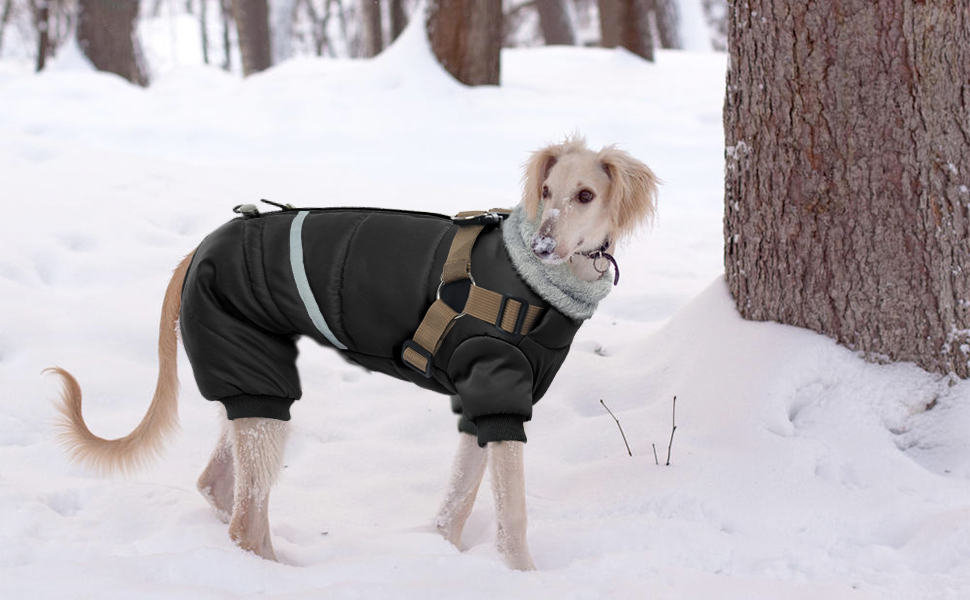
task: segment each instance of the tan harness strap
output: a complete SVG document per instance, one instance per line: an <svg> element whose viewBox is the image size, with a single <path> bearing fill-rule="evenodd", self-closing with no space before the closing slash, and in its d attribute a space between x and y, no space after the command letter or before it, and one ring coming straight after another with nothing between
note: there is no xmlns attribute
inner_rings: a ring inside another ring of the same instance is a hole
<svg viewBox="0 0 970 600"><path fill-rule="evenodd" d="M543 311L542 307L532 306L523 300L509 296L505 296L477 286L472 284L463 313L494 324L502 330L508 333L519 333L523 335L529 332Z"/></svg>
<svg viewBox="0 0 970 600"><path fill-rule="evenodd" d="M432 358L457 318L466 314L493 324L502 332L517 335L524 335L529 332L544 310L540 307L529 305L526 301L512 296L499 294L477 286L471 276L471 255L474 243L486 224L477 222L491 213L494 220L509 214L508 210L494 209L485 213L478 211L459 212L454 221L461 225L453 240L442 272L438 298L429 309L411 340L405 342L402 352L403 362L427 377L433 376ZM440 298L440 290L444 285L463 279L472 279L469 294L462 313L457 313ZM461 221L469 221L466 225Z"/></svg>
<svg viewBox="0 0 970 600"><path fill-rule="evenodd" d="M430 373L432 357L436 353L441 342L459 315L441 299L437 299L429 309L414 335L413 340L405 343L402 357L405 363L423 373Z"/></svg>
<svg viewBox="0 0 970 600"><path fill-rule="evenodd" d="M484 229L482 225L460 227L453 241L441 275L441 281L446 284L462 279L468 279L470 275L471 255L474 244L480 232Z"/></svg>
<svg viewBox="0 0 970 600"><path fill-rule="evenodd" d="M485 225L476 223L474 224L462 225L454 238L442 272L441 281L445 284L462 279L469 279L471 271L471 256L474 244ZM506 217L512 212L506 209L492 209L484 213L480 211L464 211L459 213L454 217L454 221L461 225L464 220L473 221L477 218L489 214Z"/></svg>

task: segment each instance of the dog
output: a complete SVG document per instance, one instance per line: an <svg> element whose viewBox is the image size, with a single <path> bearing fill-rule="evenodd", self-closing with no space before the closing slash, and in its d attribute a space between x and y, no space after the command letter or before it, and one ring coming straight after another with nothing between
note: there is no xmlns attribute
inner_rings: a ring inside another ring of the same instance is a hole
<svg viewBox="0 0 970 600"><path fill-rule="evenodd" d="M159 333L159 371L154 397L142 422L126 437L108 441L91 433L82 416L82 391L72 374L58 367L50 369L64 384L57 405L63 416L61 438L75 460L104 472L130 471L160 455L164 439L177 427L177 350L179 330L203 397L224 403L228 418L212 455L196 487L229 527L230 536L241 548L275 561L268 516L268 497L282 464L290 404L302 394L295 368L295 340L302 334L338 348L350 361L452 396L453 407L459 414L459 442L446 495L433 523L437 531L457 547L487 464L491 464L497 523L497 548L508 566L521 571L535 569L528 546L523 458L525 435L522 425L562 364L575 332L619 279L614 247L654 217L658 180L648 166L612 145L594 152L577 136L532 153L525 167L523 201L508 215L490 212L463 219L479 223L454 282L445 280L457 241L464 224L436 215L362 209L291 209L261 215L253 207L209 236L177 266L164 294ZM491 287L501 300L495 323L469 316L472 294ZM420 333L437 308L447 312L446 326L422 343Z"/></svg>

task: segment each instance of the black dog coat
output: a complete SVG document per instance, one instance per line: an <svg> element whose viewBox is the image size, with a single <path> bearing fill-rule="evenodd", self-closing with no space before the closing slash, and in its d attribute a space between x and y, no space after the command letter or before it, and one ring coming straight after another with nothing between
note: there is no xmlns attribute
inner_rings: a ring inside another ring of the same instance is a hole
<svg viewBox="0 0 970 600"><path fill-rule="evenodd" d="M510 335L489 323L467 316L457 319L435 355L430 379L408 367L400 358L403 344L413 335L436 295L444 262L458 227L449 217L427 213L349 208L337 209L287 210L232 220L208 236L197 249L183 286L180 323L183 343L203 397L224 403L229 418L260 417L288 420L290 405L302 395L296 364L296 341L302 334L339 349L347 359L373 371L385 373L437 392L456 396L452 408L463 415L459 429L478 435L479 444L505 440L526 441L523 422L531 419L532 407L545 393L564 360L581 321L568 317L537 295L517 274L504 244L500 225L484 229L475 243L471 264L477 285L546 308L536 324L526 335Z"/></svg>

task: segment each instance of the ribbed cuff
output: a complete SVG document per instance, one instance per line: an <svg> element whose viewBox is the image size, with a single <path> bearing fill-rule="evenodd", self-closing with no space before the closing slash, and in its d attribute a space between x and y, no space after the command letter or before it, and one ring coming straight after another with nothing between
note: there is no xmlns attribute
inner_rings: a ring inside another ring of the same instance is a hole
<svg viewBox="0 0 970 600"><path fill-rule="evenodd" d="M523 442L527 441L521 416L515 415L500 414L498 415L484 415L476 418L474 423L478 431L478 443L480 447L485 447L488 442L509 441L518 441Z"/></svg>
<svg viewBox="0 0 970 600"><path fill-rule="evenodd" d="M469 434L473 436L478 436L478 429L475 424L463 416L460 416L458 420L458 428L459 432Z"/></svg>
<svg viewBox="0 0 970 600"><path fill-rule="evenodd" d="M296 399L250 394L243 394L219 399L225 406L229 420L241 418L267 418L284 421L290 420L290 407Z"/></svg>

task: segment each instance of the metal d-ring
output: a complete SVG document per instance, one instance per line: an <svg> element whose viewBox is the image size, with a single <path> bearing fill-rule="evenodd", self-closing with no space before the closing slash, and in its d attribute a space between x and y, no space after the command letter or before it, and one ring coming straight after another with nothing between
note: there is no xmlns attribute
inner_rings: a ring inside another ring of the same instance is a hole
<svg viewBox="0 0 970 600"><path fill-rule="evenodd" d="M441 294L443 289L445 285L462 281L463 280L456 280L448 282L444 282L442 275L436 294L436 300L442 300ZM469 272L467 278L470 281L472 286L476 286L477 285L473 276ZM454 318L456 319L462 317L467 313L461 312Z"/></svg>

